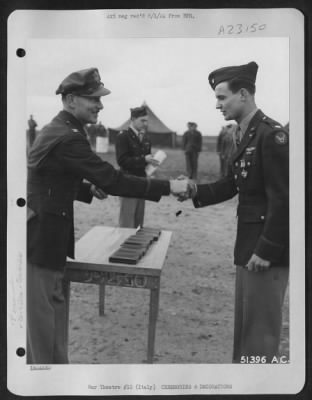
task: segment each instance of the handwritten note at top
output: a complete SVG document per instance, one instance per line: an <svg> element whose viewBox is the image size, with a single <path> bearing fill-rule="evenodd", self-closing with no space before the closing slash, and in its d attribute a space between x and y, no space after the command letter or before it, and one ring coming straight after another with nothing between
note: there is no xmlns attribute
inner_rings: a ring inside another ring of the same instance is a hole
<svg viewBox="0 0 312 400"><path fill-rule="evenodd" d="M220 25L219 29L218 30L218 35L236 35L245 34L256 33L260 31L264 31L266 28L266 24L253 23L251 24L236 24Z"/></svg>
<svg viewBox="0 0 312 400"><path fill-rule="evenodd" d="M156 20L167 19L175 20L180 19L195 19L195 15L190 12L178 12L180 11L172 12L138 12L132 11L128 13L122 12L118 12L108 13L106 16L107 19L117 19L121 20L146 19Z"/></svg>

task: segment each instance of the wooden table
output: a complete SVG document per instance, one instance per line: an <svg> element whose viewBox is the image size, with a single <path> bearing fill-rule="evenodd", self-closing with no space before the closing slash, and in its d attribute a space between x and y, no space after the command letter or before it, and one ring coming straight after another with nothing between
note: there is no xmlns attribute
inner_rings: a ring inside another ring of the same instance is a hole
<svg viewBox="0 0 312 400"><path fill-rule="evenodd" d="M168 231L162 231L158 240L152 244L143 258L136 265L111 263L108 260L109 256L116 250L124 240L135 233L135 229L100 226L95 226L76 243L75 254L75 260L68 259L66 266L66 272L65 276L69 283L74 282L93 284L99 285L99 309L100 315L104 315L104 310L105 288L106 285L150 290L149 320L148 331L147 362L152 364L153 360L157 318L159 306L160 278L163 265L165 260L171 237L172 232Z"/></svg>

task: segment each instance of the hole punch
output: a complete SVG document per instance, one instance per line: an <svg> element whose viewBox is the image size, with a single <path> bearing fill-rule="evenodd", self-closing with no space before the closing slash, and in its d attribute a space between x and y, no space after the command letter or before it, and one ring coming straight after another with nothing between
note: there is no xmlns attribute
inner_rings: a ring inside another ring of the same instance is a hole
<svg viewBox="0 0 312 400"><path fill-rule="evenodd" d="M18 198L17 201L17 205L20 207L24 207L26 203L26 200L23 198Z"/></svg>
<svg viewBox="0 0 312 400"><path fill-rule="evenodd" d="M22 357L26 354L26 352L24 348L20 347L16 350L16 352L17 356Z"/></svg>
<svg viewBox="0 0 312 400"><path fill-rule="evenodd" d="M17 56L22 58L23 57L26 55L26 51L22 48L18 48L16 51Z"/></svg>

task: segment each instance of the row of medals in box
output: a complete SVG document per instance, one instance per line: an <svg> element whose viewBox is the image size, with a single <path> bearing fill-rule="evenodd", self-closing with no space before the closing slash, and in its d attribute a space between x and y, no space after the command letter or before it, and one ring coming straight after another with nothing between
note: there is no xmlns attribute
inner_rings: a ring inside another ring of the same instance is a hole
<svg viewBox="0 0 312 400"><path fill-rule="evenodd" d="M140 259L144 256L149 248L153 242L157 241L162 231L154 228L143 227L138 229L136 233L127 238L120 246L120 248L112 254L109 258L109 262L114 263L137 264Z"/></svg>

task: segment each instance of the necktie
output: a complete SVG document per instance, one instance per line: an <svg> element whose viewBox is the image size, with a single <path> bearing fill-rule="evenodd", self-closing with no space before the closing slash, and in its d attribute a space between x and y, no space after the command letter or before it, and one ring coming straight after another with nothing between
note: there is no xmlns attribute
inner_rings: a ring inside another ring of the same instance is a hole
<svg viewBox="0 0 312 400"><path fill-rule="evenodd" d="M236 144L237 148L238 147L242 139L242 132L240 126L238 125L235 136Z"/></svg>

